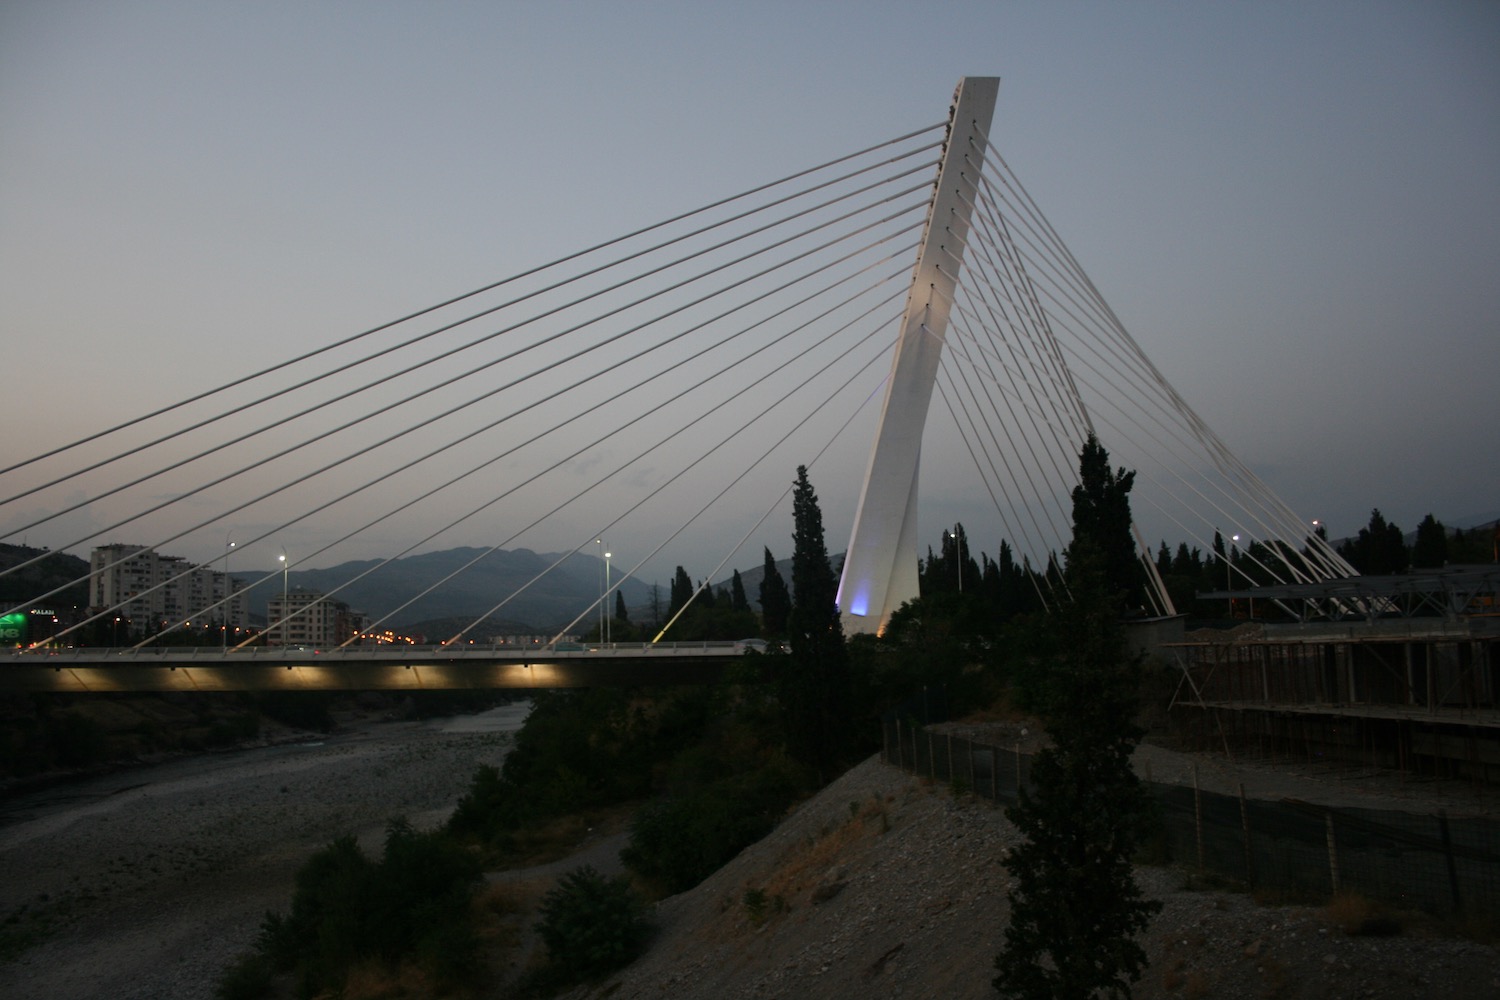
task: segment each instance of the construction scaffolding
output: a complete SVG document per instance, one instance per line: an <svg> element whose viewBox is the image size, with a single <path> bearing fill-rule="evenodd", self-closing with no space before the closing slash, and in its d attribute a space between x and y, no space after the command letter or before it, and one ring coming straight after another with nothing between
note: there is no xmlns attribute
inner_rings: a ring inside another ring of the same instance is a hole
<svg viewBox="0 0 1500 1000"><path fill-rule="evenodd" d="M1169 710L1175 731L1191 745L1275 759L1288 758L1397 769L1407 772L1500 783L1500 618L1482 614L1426 618L1395 616L1373 619L1282 623L1246 623L1229 630L1198 630L1159 648L1181 667L1181 676Z"/></svg>

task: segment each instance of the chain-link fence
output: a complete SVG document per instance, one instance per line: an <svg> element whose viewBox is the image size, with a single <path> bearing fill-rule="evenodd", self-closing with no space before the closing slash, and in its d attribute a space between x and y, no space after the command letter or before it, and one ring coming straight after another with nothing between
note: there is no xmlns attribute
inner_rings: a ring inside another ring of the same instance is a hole
<svg viewBox="0 0 1500 1000"><path fill-rule="evenodd" d="M1181 785L1143 782L1157 807L1159 841L1165 860L1237 880L1252 888L1316 895L1350 890L1391 905L1441 914L1500 917L1500 824L1491 818L1434 816L1386 810L1327 807L1293 800L1270 801L1230 796ZM1032 756L1016 747L1005 748L890 720L883 725L883 761L909 771L1000 802L1016 802L1019 787L1030 788Z"/></svg>

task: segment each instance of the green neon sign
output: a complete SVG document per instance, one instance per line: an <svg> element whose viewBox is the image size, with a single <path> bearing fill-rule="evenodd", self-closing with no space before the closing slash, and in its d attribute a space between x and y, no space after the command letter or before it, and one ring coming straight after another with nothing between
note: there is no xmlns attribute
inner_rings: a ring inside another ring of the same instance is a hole
<svg viewBox="0 0 1500 1000"><path fill-rule="evenodd" d="M9 645L18 645L26 642L29 618L25 613L13 613L0 616L0 644Z"/></svg>

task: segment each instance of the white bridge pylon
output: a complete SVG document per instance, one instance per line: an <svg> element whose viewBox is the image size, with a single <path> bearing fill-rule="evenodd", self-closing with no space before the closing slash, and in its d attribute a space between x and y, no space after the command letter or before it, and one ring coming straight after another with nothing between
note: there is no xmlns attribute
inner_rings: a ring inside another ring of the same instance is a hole
<svg viewBox="0 0 1500 1000"><path fill-rule="evenodd" d="M919 595L917 500L921 442L964 255L978 183L999 86L998 77L964 77L957 88L935 190L913 276L875 439L855 516L838 595L845 633L882 631L893 610Z"/></svg>

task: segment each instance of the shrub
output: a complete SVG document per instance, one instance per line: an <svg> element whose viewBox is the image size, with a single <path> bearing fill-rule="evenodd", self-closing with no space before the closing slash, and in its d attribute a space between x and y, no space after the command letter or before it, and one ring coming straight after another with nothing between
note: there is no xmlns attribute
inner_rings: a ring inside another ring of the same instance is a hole
<svg viewBox="0 0 1500 1000"><path fill-rule="evenodd" d="M547 893L540 908L541 920L536 928L547 948L550 961L556 971L576 979L597 978L629 963L643 950L651 930L645 904L624 877L606 878L591 867L586 866L563 875L558 885Z"/></svg>
<svg viewBox="0 0 1500 1000"><path fill-rule="evenodd" d="M216 1000L255 1000L266 995L271 988L273 970L270 961L263 955L253 952L242 955L224 974L215 991Z"/></svg>
<svg viewBox="0 0 1500 1000"><path fill-rule="evenodd" d="M742 850L767 834L798 794L800 773L784 755L772 755L746 772L717 780L641 809L633 826L630 843L621 854L628 865L639 874L658 883L671 894L692 888Z"/></svg>
<svg viewBox="0 0 1500 1000"><path fill-rule="evenodd" d="M482 874L477 858L440 833L418 833L402 818L389 823L382 859L377 864L364 856L353 837L343 837L314 854L297 874L291 912L286 916L269 913L263 922L256 950L270 968L297 971L304 996L341 988L352 966L374 960L391 967L413 956L442 983L460 982L477 968L477 939L468 924L468 901Z"/></svg>

